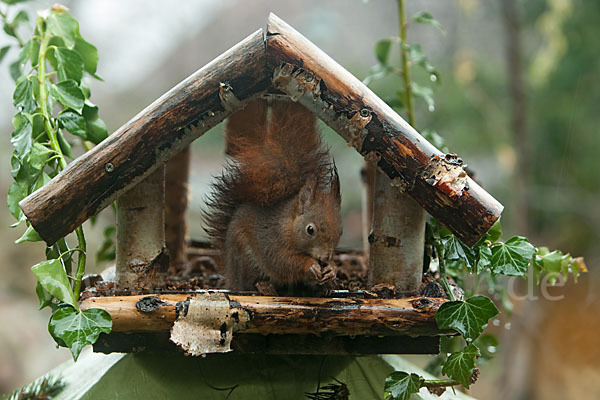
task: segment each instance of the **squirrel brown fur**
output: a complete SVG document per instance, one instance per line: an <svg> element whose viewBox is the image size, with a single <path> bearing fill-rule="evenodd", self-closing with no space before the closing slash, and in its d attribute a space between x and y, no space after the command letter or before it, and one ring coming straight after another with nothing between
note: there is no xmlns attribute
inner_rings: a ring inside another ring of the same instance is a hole
<svg viewBox="0 0 600 400"><path fill-rule="evenodd" d="M335 279L336 269L332 257L342 232L340 209L340 186L337 171L328 151L321 143L314 115L301 105L287 100L272 101L271 108L263 99L255 101L229 117L226 127L226 154L231 157L222 175L217 178L209 202L209 210L205 217L208 232L214 246L222 252L227 286L234 290L254 290L257 284L268 281L275 285L299 282L323 284Z"/></svg>

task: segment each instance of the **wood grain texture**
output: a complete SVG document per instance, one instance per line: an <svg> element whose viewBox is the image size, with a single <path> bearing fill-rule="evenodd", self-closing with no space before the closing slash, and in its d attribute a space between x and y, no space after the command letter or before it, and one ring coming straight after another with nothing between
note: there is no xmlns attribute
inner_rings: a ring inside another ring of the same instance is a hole
<svg viewBox="0 0 600 400"><path fill-rule="evenodd" d="M236 328L233 332L267 334L318 334L329 333L335 335L388 335L433 336L449 333L438 330L434 318L435 313L446 300L438 298L414 297L398 299L315 298L306 298L228 295L231 307L241 308L248 313L249 319L245 326ZM81 309L100 308L110 313L113 321L113 331L120 332L149 331L161 331L170 330L178 315L186 312L186 303L191 295L183 294L166 295L97 297L88 298L81 302Z"/></svg>
<svg viewBox="0 0 600 400"><path fill-rule="evenodd" d="M49 244L68 234L90 217L96 214L116 199L118 195L140 182L156 168L183 149L199 136L223 120L237 107L241 107L267 89L268 81L265 72L265 55L263 33L259 30L186 79L157 100L89 152L78 158L48 184L21 201L20 206L29 220L43 239ZM227 94L223 95L223 84L227 85Z"/></svg>
<svg viewBox="0 0 600 400"><path fill-rule="evenodd" d="M377 167L391 179L392 183L408 193L431 214L444 224L466 244L473 245L497 220L504 207L465 174L462 163L455 155L447 157L427 141L414 129L361 82L308 40L272 13L267 25L267 67L272 76L273 89L287 94L311 110L341 135L352 146L368 160L377 162Z"/></svg>

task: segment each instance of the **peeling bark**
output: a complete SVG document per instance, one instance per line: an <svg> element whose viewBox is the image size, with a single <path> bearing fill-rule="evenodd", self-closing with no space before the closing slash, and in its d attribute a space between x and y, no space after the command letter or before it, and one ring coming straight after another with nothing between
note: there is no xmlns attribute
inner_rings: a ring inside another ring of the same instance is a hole
<svg viewBox="0 0 600 400"><path fill-rule="evenodd" d="M117 227L116 270L116 284L121 288L147 287L154 288L162 286L166 275L169 259L165 244L164 213L164 167L161 167L135 187L120 196L117 201Z"/></svg>

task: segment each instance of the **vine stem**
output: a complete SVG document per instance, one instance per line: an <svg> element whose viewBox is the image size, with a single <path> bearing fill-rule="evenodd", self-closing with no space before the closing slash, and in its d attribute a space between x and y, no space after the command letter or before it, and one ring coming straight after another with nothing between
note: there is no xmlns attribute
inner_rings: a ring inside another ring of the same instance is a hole
<svg viewBox="0 0 600 400"><path fill-rule="evenodd" d="M57 129L51 123L52 117L48 109L48 93L46 85L46 54L48 47L50 36L44 26L43 20L41 18L37 20L37 25L41 38L38 62L39 98L41 111L44 119L44 127L50 141L50 145L56 154L59 163L58 167L59 171L63 170L68 166L57 138ZM79 253L76 274L73 284L73 292L77 299L79 297L82 278L85 270L86 260L86 241L82 226L79 226L75 231L77 237ZM78 304L75 304L76 309L80 311Z"/></svg>
<svg viewBox="0 0 600 400"><path fill-rule="evenodd" d="M455 301L456 299L453 292L449 286L447 277L446 272L444 256L443 247L441 243L435 238L434 244L437 255L439 266L438 265L440 278L439 279L443 287L451 301Z"/></svg>
<svg viewBox="0 0 600 400"><path fill-rule="evenodd" d="M421 386L422 387L432 388L437 387L444 387L460 385L461 383L455 380L445 379L442 379L438 380L426 380L422 381Z"/></svg>
<svg viewBox="0 0 600 400"><path fill-rule="evenodd" d="M404 82L405 92L405 99L408 117L408 121L411 126L415 127L414 112L412 101L412 87L410 79L410 73L408 63L407 49L406 32L406 24L404 0L397 0L399 19L399 33L401 40L400 47L402 62L402 74Z"/></svg>

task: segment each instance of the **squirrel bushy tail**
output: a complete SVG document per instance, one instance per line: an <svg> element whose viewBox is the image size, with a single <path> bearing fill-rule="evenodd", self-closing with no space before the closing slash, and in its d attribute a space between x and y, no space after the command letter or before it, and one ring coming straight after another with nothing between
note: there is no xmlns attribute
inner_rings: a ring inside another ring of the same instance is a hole
<svg viewBox="0 0 600 400"><path fill-rule="evenodd" d="M277 100L272 102L269 113L269 106L265 100L261 99L253 102L229 117L226 126L226 153L232 158L221 175L213 185L213 191L208 200L209 212L205 217L208 233L216 245L224 243L227 228L236 209L241 203L250 203L263 207L273 206L281 201L297 194L308 179L314 179L324 186L331 186L332 179L338 179L335 167L331 162L328 150L322 146L316 126L316 120L313 114L300 104L287 100Z"/></svg>

